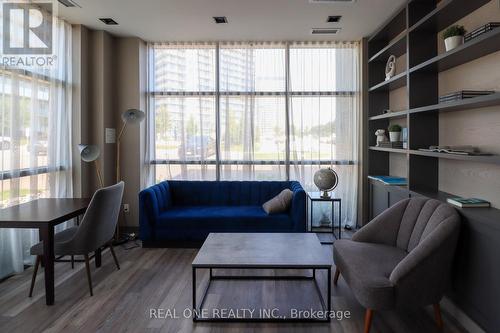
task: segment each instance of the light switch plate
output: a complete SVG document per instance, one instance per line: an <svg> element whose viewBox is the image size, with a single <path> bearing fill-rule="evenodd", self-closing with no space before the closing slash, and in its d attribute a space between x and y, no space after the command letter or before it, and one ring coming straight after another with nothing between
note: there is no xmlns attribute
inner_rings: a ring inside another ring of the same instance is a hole
<svg viewBox="0 0 500 333"><path fill-rule="evenodd" d="M105 128L105 143L109 144L116 143L116 132L115 128Z"/></svg>

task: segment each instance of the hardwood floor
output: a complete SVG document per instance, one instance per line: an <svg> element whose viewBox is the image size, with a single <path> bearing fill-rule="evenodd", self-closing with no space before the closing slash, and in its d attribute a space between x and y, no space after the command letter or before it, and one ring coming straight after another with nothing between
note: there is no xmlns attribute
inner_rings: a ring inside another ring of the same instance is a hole
<svg viewBox="0 0 500 333"><path fill-rule="evenodd" d="M341 276L337 286L332 286L332 302L334 310L350 311L351 319L334 320L329 324L213 323L193 323L191 319L183 317L183 310L191 307L191 263L197 251L193 249L147 249L137 248L126 250L122 247L116 247L116 252L121 268L118 272L108 249L103 254L102 268L96 269L93 259L91 265L94 295L90 298L83 263L77 263L72 271L70 263L56 263L55 306L45 306L43 283L43 269L39 270L32 299L28 297L32 268L0 283L0 332L150 332L312 332L363 332L364 310L356 301ZM216 281L211 288L206 305L223 307L236 306L242 308L257 307L293 307L307 308L316 301L310 282L272 281ZM435 326L432 307L421 310L374 312L371 333L383 332L463 332L447 314L443 314L444 330L440 331ZM179 319L150 319L150 309L176 309ZM325 285L326 273L318 272L319 286ZM208 271L200 279L200 284L206 282ZM324 246L324 251L332 251L331 246ZM199 284L198 295L202 292L203 286Z"/></svg>

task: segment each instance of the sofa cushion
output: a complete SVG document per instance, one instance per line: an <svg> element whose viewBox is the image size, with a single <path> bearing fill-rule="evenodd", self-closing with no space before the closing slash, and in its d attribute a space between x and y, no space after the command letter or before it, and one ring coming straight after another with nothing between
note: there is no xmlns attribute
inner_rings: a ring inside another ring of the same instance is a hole
<svg viewBox="0 0 500 333"><path fill-rule="evenodd" d="M268 214L272 214L283 213L287 212L290 208L293 196L293 192L289 189L285 189L279 193L279 194L263 204L262 207L264 211Z"/></svg>
<svg viewBox="0 0 500 333"><path fill-rule="evenodd" d="M172 206L170 209L160 214L155 226L154 233L154 238L158 239L171 240L179 239L188 240L203 240L212 232L290 232L293 226L293 222L288 214L281 214L267 215L264 211L261 206L204 206L182 207Z"/></svg>
<svg viewBox="0 0 500 333"><path fill-rule="evenodd" d="M389 309L395 305L395 296L394 287L389 279L391 273L396 266L407 254L407 252L396 247L386 245L370 243L365 243L348 240L338 240L334 242L334 261L341 274L350 286L358 301L366 308L385 309Z"/></svg>

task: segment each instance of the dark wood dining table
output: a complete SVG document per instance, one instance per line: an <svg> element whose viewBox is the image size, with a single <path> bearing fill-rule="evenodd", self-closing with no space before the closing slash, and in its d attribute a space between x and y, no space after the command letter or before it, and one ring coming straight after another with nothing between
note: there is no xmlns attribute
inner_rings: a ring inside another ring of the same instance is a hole
<svg viewBox="0 0 500 333"><path fill-rule="evenodd" d="M0 228L15 228L38 229L40 238L43 243L43 260L45 280L45 287L46 305L54 305L54 229L56 225L67 221L73 218L77 218L85 212L91 200L82 198L44 198L13 206L0 210ZM100 261L96 252L96 264Z"/></svg>

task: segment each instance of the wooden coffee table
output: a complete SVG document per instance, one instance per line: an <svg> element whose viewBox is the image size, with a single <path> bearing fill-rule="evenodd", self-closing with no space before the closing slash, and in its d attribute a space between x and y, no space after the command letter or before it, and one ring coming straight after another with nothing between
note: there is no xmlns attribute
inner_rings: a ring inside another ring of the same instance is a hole
<svg viewBox="0 0 500 333"><path fill-rule="evenodd" d="M252 321L281 322L309 322L314 321L329 322L331 310L331 267L333 262L330 254L323 249L316 235L311 233L211 233L206 240L192 263L192 281L193 321L243 322ZM292 318L288 317L264 318L219 318L199 316L202 310L208 291L213 280L236 280L246 280L268 279L275 280L310 280L314 283L322 307L321 311L328 315L323 318ZM241 269L264 270L268 269L279 270L293 269L302 270L312 270L312 275L253 276L215 275L212 269ZM208 282L198 307L196 292L197 286L197 273L198 269L209 269L210 273ZM316 279L316 270L327 270L327 287L326 304Z"/></svg>

